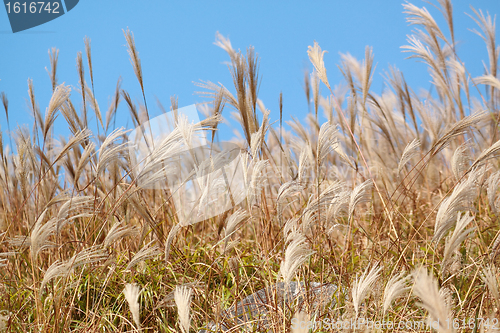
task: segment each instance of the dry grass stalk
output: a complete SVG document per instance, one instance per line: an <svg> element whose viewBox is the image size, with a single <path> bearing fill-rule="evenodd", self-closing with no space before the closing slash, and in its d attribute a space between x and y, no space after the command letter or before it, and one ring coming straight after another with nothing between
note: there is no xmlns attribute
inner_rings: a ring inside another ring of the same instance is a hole
<svg viewBox="0 0 500 333"><path fill-rule="evenodd" d="M86 55L88 60L89 72L91 80L92 90L94 86L94 81L93 70L91 54L91 42L90 38L86 37L85 36L84 40Z"/></svg>
<svg viewBox="0 0 500 333"><path fill-rule="evenodd" d="M46 68L45 68L47 72L49 75L52 85L52 90L54 93L57 85L57 66L58 62L59 50L55 47L48 51L50 52L49 53L50 64L51 66L50 71Z"/></svg>

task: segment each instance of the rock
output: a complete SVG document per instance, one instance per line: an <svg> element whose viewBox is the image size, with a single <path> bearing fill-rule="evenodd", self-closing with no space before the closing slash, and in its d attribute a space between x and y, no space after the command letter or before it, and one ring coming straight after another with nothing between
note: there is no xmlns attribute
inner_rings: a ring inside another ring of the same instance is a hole
<svg viewBox="0 0 500 333"><path fill-rule="evenodd" d="M284 282L280 282L275 285L270 287L264 288L248 296L233 306L223 312L221 320L218 326L214 323L210 322L205 329L200 330L199 333L225 332L232 328L232 331L241 331L245 329L252 332L254 327L258 327L258 332L266 331L270 323L270 317L275 313L283 313L279 310L284 306L289 308L293 306L296 311L305 311L309 313L314 313L324 306L331 305L335 302L334 294L337 290L336 286L332 284L323 284L316 282L310 283L308 288L304 283L290 282L287 286ZM310 304L310 308L306 307Z"/></svg>

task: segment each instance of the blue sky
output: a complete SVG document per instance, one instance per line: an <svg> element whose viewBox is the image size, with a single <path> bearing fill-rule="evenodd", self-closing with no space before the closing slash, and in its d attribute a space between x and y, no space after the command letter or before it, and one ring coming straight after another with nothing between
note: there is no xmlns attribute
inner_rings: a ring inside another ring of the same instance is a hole
<svg viewBox="0 0 500 333"><path fill-rule="evenodd" d="M123 79L122 88L128 91L136 102L142 102L142 96L130 62L122 29L130 28L133 33L142 63L146 96L151 116L161 114L156 105L156 97L168 108L171 95L178 95L180 108L204 100L193 92L201 90L192 83L203 79L222 83L227 87L232 87L232 81L225 63L229 59L224 51L213 44L217 30L230 39L234 48L244 50L250 45L254 46L261 59L260 71L262 80L259 97L271 112L271 121L279 120L278 102L280 91L283 92L285 121L294 116L302 120L307 113L307 102L302 89L304 67L312 69L307 57L307 47L316 40L323 49L328 51L324 59L332 86L344 81L337 67L340 61L340 53L350 53L359 59L363 58L366 45L372 46L377 65L372 90L381 93L384 87L383 71L391 64L401 69L413 90L430 87L426 66L412 59L404 60L409 54L402 53L400 47L406 44L406 38L413 28L406 24L401 0L371 1L366 0L346 1L216 1L144 1L132 0L114 1L80 0L79 4L70 12L52 21L24 32L12 34L5 9L0 9L0 91L4 91L9 99L10 125L13 130L19 125L33 123L26 104L29 78L33 79L37 101L43 114L51 95L51 85L45 67L49 67L48 50L53 47L59 48L58 80L76 88L78 84L76 65L77 51L84 51L84 36L91 38L95 93L101 110L105 115L119 76ZM488 61L484 42L468 29L477 26L464 12L472 13L468 1L454 1L456 36L459 54L474 77L482 74L482 61ZM473 0L475 8L495 14L500 13L500 2L496 0ZM118 125L132 128L127 105L122 100L118 112ZM431 5L419 0L414 0L414 4L427 7L446 32L446 28L438 10ZM68 135L65 123L59 120L56 124L56 133ZM77 108L82 104L80 95L73 88L72 99ZM3 107L0 113L0 126L4 132L7 128ZM84 56L86 79L90 85L88 67ZM231 110L228 106L224 111L227 119Z"/></svg>

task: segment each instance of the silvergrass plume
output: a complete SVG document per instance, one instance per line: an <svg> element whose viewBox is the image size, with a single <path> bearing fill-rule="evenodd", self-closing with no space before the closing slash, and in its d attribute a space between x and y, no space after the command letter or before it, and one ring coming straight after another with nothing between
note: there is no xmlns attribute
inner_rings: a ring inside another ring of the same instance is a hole
<svg viewBox="0 0 500 333"><path fill-rule="evenodd" d="M192 289L188 287L184 286L176 286L174 294L174 298L177 308L178 315L180 327L183 333L189 333L190 323L191 322L190 309Z"/></svg>
<svg viewBox="0 0 500 333"><path fill-rule="evenodd" d="M311 95L310 89L311 91L310 76L309 71L306 69L304 69L304 82L303 86L305 94L307 101L309 113L311 111L310 106L311 99L310 95Z"/></svg>
<svg viewBox="0 0 500 333"><path fill-rule="evenodd" d="M310 75L310 80L312 89L313 97L313 103L315 111L315 115L317 119L319 103L320 95L320 91L319 87L320 85L320 81L321 81L316 70L313 70L311 74Z"/></svg>
<svg viewBox="0 0 500 333"><path fill-rule="evenodd" d="M486 45L488 53L489 59L489 72L493 77L497 76L499 53L498 49L496 45L496 29L495 18L492 19L491 15L487 11L486 15L480 10L476 10L471 5L471 8L474 13L476 17L468 14L476 23L482 31L482 33L476 30L471 30L483 39ZM492 86L491 88L491 93L494 91Z"/></svg>
<svg viewBox="0 0 500 333"><path fill-rule="evenodd" d="M398 166L398 173L401 173L402 170L407 163L411 161L412 158L420 154L420 142L418 139L414 139L409 143L407 144L404 150L399 163Z"/></svg>
<svg viewBox="0 0 500 333"><path fill-rule="evenodd" d="M252 157L256 159L258 152L262 150L262 145L263 145L265 141L265 137L267 133L269 125L269 117L270 111L268 110L263 110L264 114L261 126L260 126L259 130L251 135L251 143L250 145L251 149Z"/></svg>
<svg viewBox="0 0 500 333"><path fill-rule="evenodd" d="M89 72L91 80L91 84L93 88L94 85L94 81L93 70L91 54L91 39L86 36L84 39L85 48L86 54L88 60Z"/></svg>
<svg viewBox="0 0 500 333"><path fill-rule="evenodd" d="M171 245L175 237L182 228L182 225L180 224L175 224L171 229L167 237L165 244L165 262L168 263L170 250Z"/></svg>
<svg viewBox="0 0 500 333"><path fill-rule="evenodd" d="M371 195L370 191L373 185L373 181L370 179L355 187L351 193L349 204L349 220L353 217L355 209L359 204L371 201Z"/></svg>
<svg viewBox="0 0 500 333"><path fill-rule="evenodd" d="M258 59L250 48L247 53L248 57L247 60L241 53L234 50L229 40L217 32L215 44L227 52L230 57L231 63L227 65L230 70L235 88L237 93L236 98L226 89L221 84L221 87L209 82L200 86L210 89L210 90L218 92L220 88L223 88L225 99L238 111L241 118L244 132L247 143L250 147L251 141L251 135L257 131L258 125L255 106L258 101L257 97L258 85Z"/></svg>
<svg viewBox="0 0 500 333"><path fill-rule="evenodd" d="M384 290L383 303L382 301L383 307L383 311L385 314L391 306L392 302L410 289L407 284L408 276L405 275L405 271L394 276L388 281Z"/></svg>
<svg viewBox="0 0 500 333"><path fill-rule="evenodd" d="M133 34L128 28L126 31L124 29L123 32L127 42L128 52L130 57L130 61L134 70L134 72L140 84L142 92L144 93L143 78L141 62L137 51Z"/></svg>
<svg viewBox="0 0 500 333"><path fill-rule="evenodd" d="M114 130L111 134L106 137L99 150L99 157L96 172L98 176L102 171L104 171L107 165L114 161L118 159L122 156L128 153L129 144L128 140L120 144L115 143L119 138L123 138L125 134L130 131L123 128L118 129Z"/></svg>
<svg viewBox="0 0 500 333"><path fill-rule="evenodd" d="M54 47L54 48L50 49L48 53L49 53L50 64L51 66L50 71L46 68L45 68L47 72L48 73L52 84L52 88L53 92L55 91L57 84L57 68L59 51L58 49Z"/></svg>
<svg viewBox="0 0 500 333"><path fill-rule="evenodd" d="M83 110L84 118L87 119L87 115L86 94L86 85L84 71L83 63L82 54L83 53L79 52L77 54L77 69L79 76L79 81L83 102ZM87 123L86 119L84 123Z"/></svg>
<svg viewBox="0 0 500 333"><path fill-rule="evenodd" d="M473 233L476 228L475 227L467 229L466 228L474 219L474 217L469 215L469 211L464 215L460 217L461 213L457 213L457 220L455 228L451 236L447 237L445 244L445 248L442 263L442 270L446 269L453 253L457 251L462 242Z"/></svg>
<svg viewBox="0 0 500 333"><path fill-rule="evenodd" d="M297 232L291 237L291 241L288 245L285 252L285 257L280 266L280 275L283 279L285 283L289 284L294 277L297 270L300 266L308 260L308 258L315 252L310 250L307 242L305 237L301 234Z"/></svg>
<svg viewBox="0 0 500 333"><path fill-rule="evenodd" d="M473 126L480 126L483 121L488 118L488 113L484 111L480 111L464 118L457 122L453 125L437 140L433 143L432 150L432 154L435 155L449 144L452 139L458 136L466 133L467 129Z"/></svg>
<svg viewBox="0 0 500 333"><path fill-rule="evenodd" d="M87 248L78 252L71 258L67 260L62 262L57 259L45 272L44 277L41 284L40 290L43 290L46 284L53 279L59 277L65 277L71 273L74 269L80 267L84 265L95 263L102 260L108 256L101 247L96 246Z"/></svg>
<svg viewBox="0 0 500 333"><path fill-rule="evenodd" d="M338 144L336 135L338 131L336 126L335 126L327 122L321 126L318 136L318 140L316 149L318 161L323 161L327 156L331 152L336 148Z"/></svg>
<svg viewBox="0 0 500 333"><path fill-rule="evenodd" d="M80 145L84 142L89 139L91 135L91 131L88 129L84 129L80 131L79 131L72 137L68 141L61 150L55 158L53 163L55 163L64 157L68 152L69 151L76 146Z"/></svg>
<svg viewBox="0 0 500 333"><path fill-rule="evenodd" d="M247 200L250 205L254 203L258 196L260 191L265 184L264 182L266 178L267 174L266 174L268 169L269 163L267 160L258 160L253 166L251 170L251 174L249 180L248 193Z"/></svg>
<svg viewBox="0 0 500 333"><path fill-rule="evenodd" d="M499 189L500 185L500 171L498 171L494 173L488 178L487 185L488 183L487 190L487 196L490 208L493 213L496 214L498 213L498 210L496 202L497 200L497 190Z"/></svg>
<svg viewBox="0 0 500 333"><path fill-rule="evenodd" d="M47 212L47 208L40 215L37 220L32 230L29 243L31 250L31 254L34 262L36 262L36 257L38 256L39 252L54 246L54 244L48 241L48 238L55 233L56 228L55 219L51 219L45 223L43 223L44 218Z"/></svg>
<svg viewBox="0 0 500 333"><path fill-rule="evenodd" d="M497 306L500 305L500 300L499 281L497 277L498 273L498 270L494 264L491 264L491 265L484 267L481 273L481 277L482 281L486 284L491 295L495 302L496 302Z"/></svg>
<svg viewBox="0 0 500 333"><path fill-rule="evenodd" d="M454 189L451 195L442 201L437 213L436 217L433 240L437 243L452 227L456 219L456 215L458 211L474 210L472 203L476 199L478 187L477 182L485 173L485 167L477 169L471 171L467 179L462 180Z"/></svg>
<svg viewBox="0 0 500 333"><path fill-rule="evenodd" d="M99 121L100 125L104 128L104 126L100 109L96 99L91 89L87 86L85 86L85 90L84 88L85 93L88 97L88 99L90 103L90 105L96 116Z"/></svg>
<svg viewBox="0 0 500 333"><path fill-rule="evenodd" d="M141 290L137 284L133 284L127 283L124 288L123 293L131 311L133 319L135 323L137 328L139 329L141 328L140 317L140 306L138 301Z"/></svg>
<svg viewBox="0 0 500 333"><path fill-rule="evenodd" d="M1 92L0 95L4 109L6 117L7 123L9 122L9 118L8 105L9 104L8 101L7 94L6 96L5 92Z"/></svg>
<svg viewBox="0 0 500 333"><path fill-rule="evenodd" d="M307 313L300 311L302 312L299 312L295 313L293 320L292 318L292 323L291 332L294 333L308 333L309 331L309 325L305 324L310 322L310 317Z"/></svg>
<svg viewBox="0 0 500 333"><path fill-rule="evenodd" d="M109 247L115 242L122 238L126 237L130 237L137 236L139 233L137 229L132 227L126 226L121 226L121 222L117 221L116 221L108 232L102 244L105 249Z"/></svg>
<svg viewBox="0 0 500 333"><path fill-rule="evenodd" d="M285 200L289 199L292 196L299 193L305 188L301 184L296 181L292 180L281 185L278 191L276 199L278 218L282 224L282 217Z"/></svg>
<svg viewBox="0 0 500 333"><path fill-rule="evenodd" d="M357 319L359 315L359 310L362 303L368 295L373 285L377 281L380 272L382 268L377 265L373 265L371 268L368 266L364 272L360 277L355 280L353 286L351 290L352 298L353 303L356 316Z"/></svg>
<svg viewBox="0 0 500 333"><path fill-rule="evenodd" d="M125 269L125 271L129 271L135 266L141 262L156 257L162 253L159 249L158 245L154 244L153 245L154 241L152 241L145 245L134 255Z"/></svg>
<svg viewBox="0 0 500 333"><path fill-rule="evenodd" d="M120 97L121 83L122 81L121 76L117 81L115 92L112 102L110 105L106 114L106 123L105 130L107 133L112 118L116 120L116 115L120 101Z"/></svg>
<svg viewBox="0 0 500 333"><path fill-rule="evenodd" d="M326 51L322 51L320 47L317 42L314 42L314 46L309 46L308 49L308 55L311 62L314 66L318 74L318 76L329 89L330 89L330 85L329 85L324 64L323 58Z"/></svg>
<svg viewBox="0 0 500 333"><path fill-rule="evenodd" d="M454 153L451 161L452 171L457 181L461 179L464 174L469 170L470 166L471 159L470 155L470 151L472 147L471 143L468 141L466 141L457 148Z"/></svg>
<svg viewBox="0 0 500 333"><path fill-rule="evenodd" d="M231 236L241 225L249 216L247 212L244 210L240 208L231 214L231 216L226 220L226 224L224 228L223 235L223 240L227 241Z"/></svg>
<svg viewBox="0 0 500 333"><path fill-rule="evenodd" d="M57 215L56 220L56 231L59 236L62 228L67 224L78 218L87 217L91 217L95 212L93 205L95 198L92 196L76 196L68 199L60 208Z"/></svg>
<svg viewBox="0 0 500 333"><path fill-rule="evenodd" d="M80 157L79 161L75 170L74 179L74 183L76 187L78 187L78 183L80 176L90 161L91 154L95 154L95 144L91 141L85 148L83 152Z"/></svg>
<svg viewBox="0 0 500 333"><path fill-rule="evenodd" d="M485 162L490 159L499 157L500 155L500 140L499 140L492 145L481 153L472 164L470 167L470 169L476 168L484 165Z"/></svg>
<svg viewBox="0 0 500 333"><path fill-rule="evenodd" d="M56 87L54 91L50 100L49 105L46 112L43 132L44 140L46 140L48 133L54 122L56 118L56 112L70 96L71 88L62 84Z"/></svg>
<svg viewBox="0 0 500 333"><path fill-rule="evenodd" d="M445 333L454 332L453 327L445 325L447 319L451 318L451 311L440 291L437 280L435 279L433 275L429 274L425 268L420 268L413 272L414 283L413 292L422 302L418 304L429 312L430 320L435 321L439 320L440 324L437 330L439 332Z"/></svg>

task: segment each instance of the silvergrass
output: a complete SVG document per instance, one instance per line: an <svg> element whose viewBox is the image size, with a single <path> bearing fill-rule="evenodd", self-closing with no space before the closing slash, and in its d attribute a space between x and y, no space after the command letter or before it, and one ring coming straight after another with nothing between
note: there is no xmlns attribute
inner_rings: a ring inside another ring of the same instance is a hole
<svg viewBox="0 0 500 333"><path fill-rule="evenodd" d="M111 118L113 118L115 123L116 117L116 115L120 101L120 96L121 84L122 80L120 77L117 81L115 93L114 93L112 102L110 105L106 114L106 121L105 132L107 133L109 126L111 122ZM113 128L114 130L114 126L113 124Z"/></svg>
<svg viewBox="0 0 500 333"><path fill-rule="evenodd" d="M158 256L161 252L159 249L158 245L154 244L153 245L154 241L152 241L142 247L132 258L129 262L125 269L125 271L129 271L135 266L140 263L144 261Z"/></svg>
<svg viewBox="0 0 500 333"><path fill-rule="evenodd" d="M124 238L125 237L133 237L138 235L139 231L135 228L128 226L121 226L121 222L117 221L110 229L107 234L102 244L104 246L103 247L107 248L120 239Z"/></svg>
<svg viewBox="0 0 500 333"><path fill-rule="evenodd" d="M298 233L294 233L290 238L291 240L286 249L285 253L285 257L280 266L280 275L283 279L286 284L290 283L295 276L297 270L314 252L310 250L305 238L302 234Z"/></svg>
<svg viewBox="0 0 500 333"><path fill-rule="evenodd" d="M77 252L74 256L67 260L62 262L57 259L45 272L43 280L42 279L40 290L43 290L47 283L55 278L60 277L66 277L76 268L89 264L95 263L105 259L108 255L104 252L102 248L98 247L90 247Z"/></svg>
<svg viewBox="0 0 500 333"><path fill-rule="evenodd" d="M355 187L351 193L349 203L349 220L353 219L355 209L359 204L371 201L371 195L370 191L373 185L373 180L368 180L363 183Z"/></svg>
<svg viewBox="0 0 500 333"><path fill-rule="evenodd" d="M404 150L399 163L397 171L400 173L406 164L414 157L420 154L420 142L418 139L414 139L409 143L408 143Z"/></svg>
<svg viewBox="0 0 500 333"><path fill-rule="evenodd" d="M141 327L140 318L140 305L138 301L139 296L141 292L140 288L137 284L133 284L127 283L124 288L123 293L128 304L134 321L138 329L142 328Z"/></svg>
<svg viewBox="0 0 500 333"><path fill-rule="evenodd" d="M82 96L83 104L83 108L82 112L83 112L84 123L88 125L87 117L87 113L86 94L87 96L86 89L85 75L84 72L82 54L83 53L79 52L77 54L77 72L78 70L80 88Z"/></svg>
<svg viewBox="0 0 500 333"><path fill-rule="evenodd" d="M405 275L405 271L394 276L388 281L384 290L383 303L382 301L383 307L383 313L385 314L390 307L394 300L402 295L410 289L407 284L407 281L409 277Z"/></svg>
<svg viewBox="0 0 500 333"><path fill-rule="evenodd" d="M90 106L94 112L96 116L96 118L99 122L97 125L98 127L100 122L101 127L104 128L104 126L100 109L96 99L93 93L89 87L85 85L85 90L84 88L85 93L88 97L89 103L90 101Z"/></svg>
<svg viewBox="0 0 500 333"><path fill-rule="evenodd" d="M500 296L499 285L500 287L499 281L497 277L498 273L496 266L494 264L484 267L481 273L481 278L487 287L492 297L496 303L497 307L500 305Z"/></svg>
<svg viewBox="0 0 500 333"><path fill-rule="evenodd" d="M116 141L124 136L123 135L130 131L123 128L120 128L115 130L108 136L106 138L99 149L99 157L98 162L96 168L96 174L99 175L109 164L117 159L126 152L128 152L129 146L129 141L119 144L115 144L115 140Z"/></svg>
<svg viewBox="0 0 500 333"><path fill-rule="evenodd" d="M93 70L91 54L91 39L86 36L84 39L85 49L88 62L89 70L89 72L91 80L92 90L94 90L94 81Z"/></svg>
<svg viewBox="0 0 500 333"><path fill-rule="evenodd" d="M144 96L144 87L142 69L141 62L135 44L133 33L128 29L123 31L124 35L127 42L128 52L130 57L130 61L133 67L136 76L141 88L141 89Z"/></svg>
<svg viewBox="0 0 500 333"><path fill-rule="evenodd" d="M471 160L470 151L472 147L471 143L468 141L466 141L457 148L454 153L451 161L452 171L454 176L457 181L461 179L467 171L471 168L470 165Z"/></svg>
<svg viewBox="0 0 500 333"><path fill-rule="evenodd" d="M56 118L56 111L62 106L65 101L69 98L71 89L63 84L59 85L54 91L49 103L45 116L44 124L43 133L44 140L46 140L50 129L52 126Z"/></svg>
<svg viewBox="0 0 500 333"><path fill-rule="evenodd" d="M39 253L40 252L55 245L51 243L48 240L49 237L56 232L56 219L51 219L45 223L43 223L44 218L47 212L46 208L38 218L31 232L29 244L31 250L31 254L34 264Z"/></svg>
<svg viewBox="0 0 500 333"><path fill-rule="evenodd" d="M437 326L437 331L446 333L454 331L453 327L445 324L447 319L451 318L451 312L442 294L437 281L433 275L429 274L425 268L420 268L413 272L414 283L413 292L421 301L420 306L427 310L431 320L440 322L441 324Z"/></svg>
<svg viewBox="0 0 500 333"><path fill-rule="evenodd" d="M247 212L243 209L239 209L234 212L231 215L226 221L226 224L223 231L223 237L221 241L225 241L225 246L227 246L227 243L229 239L241 226L241 224L247 220L249 216Z"/></svg>
<svg viewBox="0 0 500 333"><path fill-rule="evenodd" d="M425 314L408 294L407 276L400 272L417 266L436 273L413 286L432 318L446 316L466 320L473 314L486 318L496 318L498 305L496 259L500 238L495 218L498 210L498 126L499 85L493 15L474 10L490 57L485 73L474 79L458 54L451 1L436 1L450 32L442 30L429 10L406 4L411 24L418 24L406 50L429 66L432 90L422 93L409 86L399 69L389 68L383 93L377 94L371 83L375 70L374 52L367 46L363 59L342 53L340 67L344 81L335 86L327 76L323 50L316 43L308 49L314 69L305 78L307 104L316 108L303 119L292 118L283 128L283 95L276 106L268 109L259 98L259 57L252 46L244 54L219 34L215 43L227 52L233 86L201 80L207 104L200 108L208 119L190 125L178 110L179 101L174 94L169 101L178 127L170 135L154 142L148 138L148 118L143 70L131 32L124 32L133 67L140 84L144 102L136 104L133 96L120 88L120 78L113 90L104 120L93 87L99 85L99 73L93 73L89 39L84 40L91 82L87 87L82 54L77 54L77 87L82 89L84 104L76 103L66 84L57 86L57 51L51 53L50 83L54 94L43 116L38 108L33 81L28 81L28 110L35 120L31 133L25 129L0 133L16 144L8 146L0 142L0 239L4 247L0 256L2 270L0 308L9 310L10 331L37 330L51 326L57 331L81 330L116 331L136 330L185 331L204 327L226 331L253 327L257 330L287 331L295 313L308 313L311 319L366 317L367 321L408 319L421 321ZM224 106L232 107L243 134L234 140L241 148L242 178L248 199L222 213L194 224L196 214L223 207L213 202L216 190L225 185L201 172L222 167L225 161L219 154L183 172L200 186L200 193L184 209L177 207L174 197L189 194L182 186L165 188L176 173L164 163L185 146L195 146L200 133L208 131L214 144ZM197 297L179 307L178 317L157 298L181 285L198 287ZM147 287L141 295L142 319L137 298L139 287L130 298L134 314L129 322L126 307L116 303L129 274L139 282L147 275ZM122 97L130 112L125 117L142 130L134 139L115 126ZM85 118L87 108L93 108L104 135L93 135ZM59 110L72 134L67 138L53 136ZM316 307L317 289L330 307ZM280 112L279 133L271 122L274 112ZM4 109L12 114L12 102L4 98ZM145 259L158 257L163 246L165 262ZM325 96L320 89L320 80L329 88ZM384 262L383 266L365 268L371 262ZM320 106L328 122L324 125L319 116ZM144 155L133 154L144 143ZM344 292L332 295L334 285ZM352 300L345 292L351 283ZM484 97L477 85L486 85ZM374 280L388 281L384 288ZM254 317L266 313L265 321Z"/></svg>
<svg viewBox="0 0 500 333"><path fill-rule="evenodd" d="M378 279L382 268L377 265L373 265L371 268L367 267L363 274L358 278L354 281L353 286L351 290L352 297L356 318L358 318L359 314L360 307L362 303L366 298L371 290L372 286Z"/></svg>
<svg viewBox="0 0 500 333"><path fill-rule="evenodd" d="M49 72L49 69L45 68L50 78L52 86L52 90L54 93L57 85L57 66L58 62L59 50L58 49L54 47L54 48L50 49L48 53L49 53L50 64L51 66Z"/></svg>
<svg viewBox="0 0 500 333"><path fill-rule="evenodd" d="M463 216L461 218L460 213L457 213L457 220L455 229L450 237L447 238L445 244L445 248L443 256L442 267L443 272L448 266L452 255L456 251L457 251L462 242L474 232L476 228L475 227L466 229L468 225L474 218L473 216L469 216L469 211Z"/></svg>
<svg viewBox="0 0 500 333"><path fill-rule="evenodd" d="M314 46L309 46L307 52L310 60L316 70L317 73L319 78L323 81L326 86L330 89L330 85L329 85L324 64L324 59L323 61L324 53L327 51L322 51L320 47L317 42L314 42Z"/></svg>
<svg viewBox="0 0 500 333"><path fill-rule="evenodd" d="M473 208L472 203L475 199L477 195L477 181L485 172L484 168L474 170L469 174L468 178L459 183L454 189L450 197L444 199L440 206L436 216L434 235L433 240L437 243L449 230L453 225L457 212L467 210L472 210Z"/></svg>
<svg viewBox="0 0 500 333"><path fill-rule="evenodd" d="M188 287L184 286L177 286L174 293L174 297L177 308L179 321L180 326L183 333L188 333L189 331L191 320L190 312L190 308L192 289Z"/></svg>

